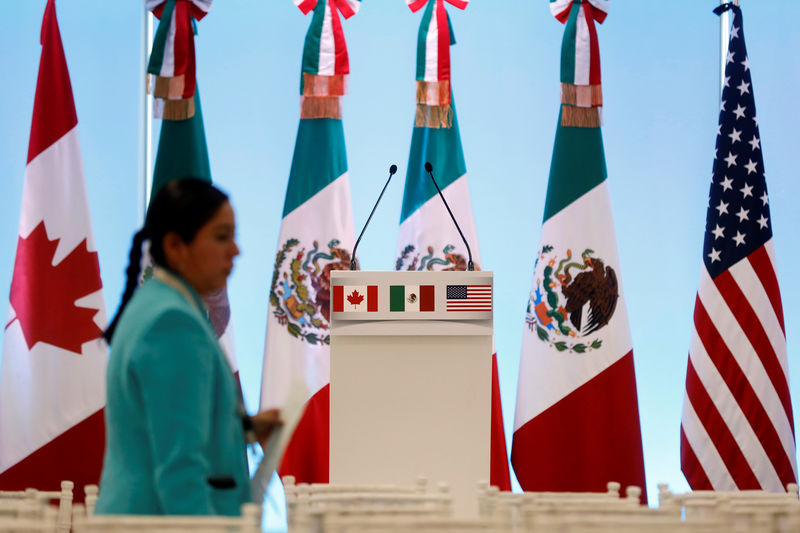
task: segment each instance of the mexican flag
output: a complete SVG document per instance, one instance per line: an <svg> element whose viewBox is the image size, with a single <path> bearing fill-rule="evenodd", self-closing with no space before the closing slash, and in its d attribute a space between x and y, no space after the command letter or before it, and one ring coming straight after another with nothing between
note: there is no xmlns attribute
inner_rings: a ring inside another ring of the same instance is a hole
<svg viewBox="0 0 800 533"><path fill-rule="evenodd" d="M562 104L556 134L545 205L541 242L536 259L523 336L511 461L520 484L525 491L605 491L609 481L646 488L632 348L612 215L600 123L599 59L594 21L602 22L605 12L596 7L600 2L575 3L558 0L554 14L567 24L562 49ZM642 490L642 501L646 503L646 492ZM587 93L595 99L582 99Z"/></svg>
<svg viewBox="0 0 800 533"><path fill-rule="evenodd" d="M75 499L83 500L83 485L99 483L105 444L104 435L105 373L108 349L101 337L106 318L97 253L92 231L79 142L76 110L53 0L47 0L41 32L42 51L36 90L19 228L19 234L0 369L0 490L23 490L29 486L48 491L59 490L61 480L73 480Z"/></svg>
<svg viewBox="0 0 800 533"><path fill-rule="evenodd" d="M349 270L350 253L355 242L343 125L341 118L341 97L349 68L340 15L346 18L357 10L359 2L305 1L296 4L305 13L313 9L312 20L305 40L301 87L301 115L289 177L270 291L260 405L261 409L282 408L298 383L308 391L307 404L290 440L278 469L280 475L295 475L297 482L327 482L329 478L329 411L331 272L335 270ZM369 287L350 287L351 304L344 296L343 308L368 312L367 306L371 299Z"/></svg>
<svg viewBox="0 0 800 533"><path fill-rule="evenodd" d="M162 120L151 191L151 199L166 184L175 179L190 177L212 182L211 172L199 91L195 77L194 32L190 30L194 21L204 18L211 5L211 1L196 1L190 5L170 1L148 0L147 6L160 19L147 71L155 76L154 97L165 97L156 101L155 109L161 111ZM203 300L209 313L209 317L234 373L239 372L235 349L233 327L227 289L222 289L206 296ZM177 79L181 89L171 96L161 89L172 87L174 92ZM175 112L176 106L191 109L190 115Z"/></svg>
<svg viewBox="0 0 800 533"><path fill-rule="evenodd" d="M435 286L431 285L391 285L389 289L390 301L390 312L433 312L435 309Z"/></svg>
<svg viewBox="0 0 800 533"><path fill-rule="evenodd" d="M442 2L429 1L422 16L418 39L417 70L417 109L412 138L402 206L395 269L400 270L467 270L468 253L425 169L425 163L430 162L436 180L471 246L476 269L482 266L469 193L466 168L450 81L449 47L456 42ZM511 490L496 357L493 353L492 374L491 462L490 484L503 490ZM432 307L432 286L428 289L400 287L394 290L396 306L404 305L405 309L423 312ZM400 298L402 291L419 295L411 304L408 297ZM423 2L408 3L411 10L421 9ZM465 8L466 2L455 7Z"/></svg>
<svg viewBox="0 0 800 533"><path fill-rule="evenodd" d="M191 118L183 120L162 120L159 142L155 161L151 194L151 198L168 182L178 178L191 177L212 182L208 150L205 135L199 90L196 90L193 100L195 113ZM222 347L234 372L238 372L238 362L235 349L233 326L227 288L203 297L213 327L218 336Z"/></svg>

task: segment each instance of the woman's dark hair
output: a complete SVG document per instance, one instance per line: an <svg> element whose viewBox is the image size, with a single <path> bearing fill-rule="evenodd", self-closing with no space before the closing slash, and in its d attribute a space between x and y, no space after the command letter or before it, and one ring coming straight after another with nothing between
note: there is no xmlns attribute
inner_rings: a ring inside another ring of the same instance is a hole
<svg viewBox="0 0 800 533"><path fill-rule="evenodd" d="M164 236L173 231L186 243L191 243L199 231L217 212L228 200L227 195L206 181L194 178L182 178L170 182L163 186L151 200L146 216L144 227L134 235L126 271L126 284L119 307L114 317L103 334L106 341L110 343L119 318L138 285L142 258L142 247L145 240L150 242L149 253L156 265L169 269L163 249Z"/></svg>

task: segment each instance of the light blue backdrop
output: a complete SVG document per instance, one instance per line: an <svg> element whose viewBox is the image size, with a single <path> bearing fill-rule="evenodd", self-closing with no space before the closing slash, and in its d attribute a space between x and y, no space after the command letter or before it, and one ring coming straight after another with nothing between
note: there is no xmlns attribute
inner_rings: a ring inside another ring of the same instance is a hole
<svg viewBox="0 0 800 533"><path fill-rule="evenodd" d="M697 285L719 102L719 18L711 13L714 0L616 0L599 32L605 101L603 131L622 267L622 279L631 320L649 496L654 504L658 481L684 491L688 489L679 468L679 428L692 312ZM453 82L484 268L496 272L496 336L507 439L511 439L525 306L539 234L559 99L559 56L563 26L550 16L546 0L474 0L465 12L449 7L458 44L453 49ZM258 402L268 290L299 112L298 82L303 39L309 20L288 0L228 0L215 2L196 39L199 77L214 181L231 193L238 217L241 255L230 285L242 382L250 409ZM57 8L77 106L86 177L109 314L115 310L121 291L130 238L137 225L137 171L142 1L58 0ZM343 110L356 226L366 218L391 163L397 163L404 177L414 115L414 68L419 14L411 14L402 0L364 0L360 13L344 23L352 72ZM797 139L800 33L796 28L796 1L742 1L770 196L779 275L783 293L793 395L800 398L800 365L795 348L800 332L800 278L797 274L800 183L797 178ZM0 218L0 289L10 286L40 45L38 36L45 0L3 1L0 25L0 167L3 173ZM403 182L398 179L389 189L358 251L363 269L393 268Z"/></svg>

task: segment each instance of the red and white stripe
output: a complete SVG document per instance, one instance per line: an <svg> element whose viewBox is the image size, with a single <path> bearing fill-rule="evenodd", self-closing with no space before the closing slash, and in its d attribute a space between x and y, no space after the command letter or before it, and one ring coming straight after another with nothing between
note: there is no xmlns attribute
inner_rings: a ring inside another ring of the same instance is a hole
<svg viewBox="0 0 800 533"><path fill-rule="evenodd" d="M569 82L578 85L597 85L601 84L599 45L595 22L602 23L606 18L609 8L609 0L585 0L577 6L579 10L576 20L574 53L574 72ZM550 6L551 12L556 19L563 23L567 22L574 4L572 0L551 0Z"/></svg>
<svg viewBox="0 0 800 533"><path fill-rule="evenodd" d="M157 75L166 78L170 78L185 75L184 88L181 98L191 98L194 94L196 87L196 64L194 44L194 32L191 19L201 20L208 12L211 6L212 0L177 0L170 21L163 52L161 68ZM166 2L165 0L148 0L145 5L157 18L161 18Z"/></svg>
<svg viewBox="0 0 800 533"><path fill-rule="evenodd" d="M320 49L317 75L329 76L340 74L345 74L349 72L349 61L343 65L340 59L339 66L337 70L337 49L344 49L344 58L347 59L346 46L343 31L340 20L337 13L331 9L330 2L326 2L322 31L320 37Z"/></svg>
<svg viewBox="0 0 800 533"><path fill-rule="evenodd" d="M577 85L600 84L599 75L600 71L599 56L599 49L596 29L590 14L584 6L581 6L579 14L576 21L577 25L577 29L575 47L575 70L573 83ZM594 70L596 80L591 79Z"/></svg>
<svg viewBox="0 0 800 533"><path fill-rule="evenodd" d="M174 77L178 73L184 73L186 66L184 61L176 70L176 36L178 32L178 27L177 20L180 18L177 13L178 9L176 5L175 11L170 20L170 24L166 39L161 69L158 75L164 77ZM186 31L186 24L181 24L184 35ZM180 43L186 42L183 38ZM185 53L180 55L185 58ZM179 44L178 49L182 48Z"/></svg>
<svg viewBox="0 0 800 533"><path fill-rule="evenodd" d="M689 356L684 407L681 428L682 469L692 487L720 490L749 489L783 491L788 483L797 483L796 449L788 377L788 368L783 313L775 266L773 244L771 240L713 280L703 267L695 306L693 335Z"/></svg>
<svg viewBox="0 0 800 533"><path fill-rule="evenodd" d="M440 19L438 10L431 18L426 36L424 81L430 82L449 79L449 35L446 24L442 25ZM440 43L440 33L447 42L442 47ZM440 32L440 26L444 30Z"/></svg>
<svg viewBox="0 0 800 533"><path fill-rule="evenodd" d="M425 61L425 71L423 81L430 82L450 80L451 76L450 57L450 35L448 19L444 4L445 1L459 9L465 9L470 1L466 0L435 0L436 4L426 32ZM413 13L425 6L429 0L407 0L408 5Z"/></svg>
<svg viewBox="0 0 800 533"><path fill-rule="evenodd" d="M360 7L360 0L322 0L326 6L319 37L320 43L316 70L313 74L323 76L344 75L349 74L349 60L343 28L339 13L347 20L357 13ZM305 15L318 5L318 0L294 0L295 4Z"/></svg>

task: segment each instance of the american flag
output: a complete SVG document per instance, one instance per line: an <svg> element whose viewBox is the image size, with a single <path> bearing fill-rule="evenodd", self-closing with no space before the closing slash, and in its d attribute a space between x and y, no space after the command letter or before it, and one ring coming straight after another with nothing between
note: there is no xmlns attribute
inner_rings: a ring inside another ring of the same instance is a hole
<svg viewBox="0 0 800 533"><path fill-rule="evenodd" d="M492 285L447 285L446 294L446 311L492 311Z"/></svg>
<svg viewBox="0 0 800 533"><path fill-rule="evenodd" d="M797 472L793 417L788 380L786 344L781 298L776 273L769 205L750 68L745 45L741 9L726 3L715 10L719 14L728 9L734 12L727 57L706 226L701 274L694 312L694 325L690 349L680 436L682 470L692 488L721 490L756 489L784 491L788 483L796 483Z"/></svg>

